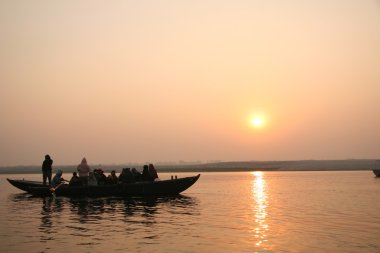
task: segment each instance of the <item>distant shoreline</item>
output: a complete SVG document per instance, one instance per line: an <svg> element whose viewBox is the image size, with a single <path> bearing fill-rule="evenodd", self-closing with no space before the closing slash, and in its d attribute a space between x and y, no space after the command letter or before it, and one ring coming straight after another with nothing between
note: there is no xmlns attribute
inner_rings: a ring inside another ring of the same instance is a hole
<svg viewBox="0 0 380 253"><path fill-rule="evenodd" d="M231 162L224 162L201 164L189 164L163 165L159 164L155 166L158 172L169 172L173 173L178 172L233 172L256 171L342 171L367 170L380 169L380 160L376 159L349 159L345 160L308 160L286 161L253 161ZM0 167L0 174L36 174L41 173L41 166L11 166L7 167ZM90 165L93 169L101 167L106 173L108 173L113 170L119 173L123 168L127 167L142 170L142 164L122 164L120 165ZM60 169L65 173L70 173L76 170L77 165L58 165L53 166L53 170Z"/></svg>

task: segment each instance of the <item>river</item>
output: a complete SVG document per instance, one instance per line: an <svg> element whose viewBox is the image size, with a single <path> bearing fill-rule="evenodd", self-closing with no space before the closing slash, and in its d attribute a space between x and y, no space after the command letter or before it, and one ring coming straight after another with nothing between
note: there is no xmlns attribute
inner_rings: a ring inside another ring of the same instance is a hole
<svg viewBox="0 0 380 253"><path fill-rule="evenodd" d="M50 197L42 198L23 193L9 184L5 178L23 178L33 180L40 180L40 174L21 175L0 175L0 252L189 252L375 252L380 252L380 178L375 178L371 171L331 171L329 172L236 172L202 173L197 183L177 197L139 198L82 198ZM169 179L174 173L160 173L161 179ZM175 173L179 177L194 175L196 173Z"/></svg>

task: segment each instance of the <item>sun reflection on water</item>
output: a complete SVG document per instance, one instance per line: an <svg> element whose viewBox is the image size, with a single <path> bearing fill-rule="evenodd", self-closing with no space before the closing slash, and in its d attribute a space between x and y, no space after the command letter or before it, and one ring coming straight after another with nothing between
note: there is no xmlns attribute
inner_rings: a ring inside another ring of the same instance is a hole
<svg viewBox="0 0 380 253"><path fill-rule="evenodd" d="M254 178L253 179L251 184L252 200L252 210L254 217L255 221L253 229L253 233L255 238L255 243L257 247L263 248L265 243L267 242L267 234L269 227L266 220L267 214L267 205L266 184L263 171L256 171L251 173Z"/></svg>

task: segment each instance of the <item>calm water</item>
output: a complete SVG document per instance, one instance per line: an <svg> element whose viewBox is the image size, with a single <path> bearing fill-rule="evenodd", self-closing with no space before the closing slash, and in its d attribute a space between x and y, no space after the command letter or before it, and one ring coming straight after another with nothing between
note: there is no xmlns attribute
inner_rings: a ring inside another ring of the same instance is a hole
<svg viewBox="0 0 380 253"><path fill-rule="evenodd" d="M203 173L199 181L179 197L163 198L100 198L96 199L44 198L35 198L21 192L7 183L5 177L20 178L16 175L0 175L0 252L172 252L375 252L380 252L380 179L374 178L371 170L361 172L279 172ZM25 179L39 179L40 175L25 175ZM176 173L180 177L192 175L197 173ZM170 174L161 173L161 179L170 178Z"/></svg>

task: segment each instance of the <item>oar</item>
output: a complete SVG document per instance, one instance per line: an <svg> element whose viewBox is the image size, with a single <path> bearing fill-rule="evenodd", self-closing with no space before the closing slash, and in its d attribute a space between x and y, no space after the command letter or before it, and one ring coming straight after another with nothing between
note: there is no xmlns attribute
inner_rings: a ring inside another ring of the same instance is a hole
<svg viewBox="0 0 380 253"><path fill-rule="evenodd" d="M52 194L53 197L56 198L55 191L57 189L62 185L65 183L63 182L59 184L55 187L50 188L50 190Z"/></svg>

